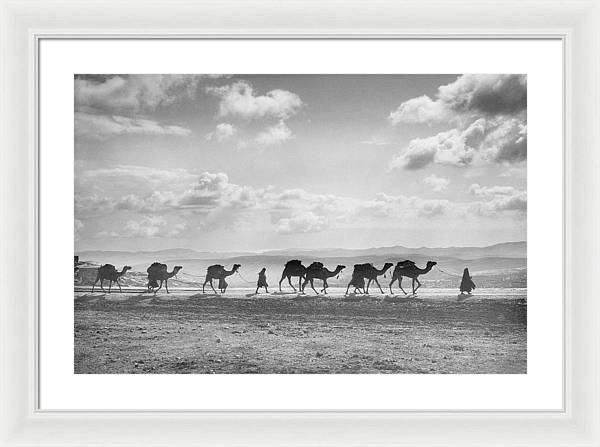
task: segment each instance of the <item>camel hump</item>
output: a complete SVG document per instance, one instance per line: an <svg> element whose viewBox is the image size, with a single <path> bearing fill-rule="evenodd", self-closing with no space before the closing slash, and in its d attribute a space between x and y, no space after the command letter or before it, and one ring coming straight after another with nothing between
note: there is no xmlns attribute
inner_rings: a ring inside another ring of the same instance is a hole
<svg viewBox="0 0 600 447"><path fill-rule="evenodd" d="M159 272L164 270L165 271L167 270L167 266L168 265L157 262L155 262L148 267L147 272L149 274L155 274Z"/></svg>
<svg viewBox="0 0 600 447"><path fill-rule="evenodd" d="M405 260L398 263L402 266L406 266L406 267L410 266L414 266L416 265L415 262L414 262L410 260Z"/></svg>
<svg viewBox="0 0 600 447"><path fill-rule="evenodd" d="M111 264L105 264L101 266L100 269L101 270L105 272L116 272L117 270L115 266Z"/></svg>
<svg viewBox="0 0 600 447"><path fill-rule="evenodd" d="M313 262L308 268L312 270L319 270L324 268L324 264L320 262Z"/></svg>
<svg viewBox="0 0 600 447"><path fill-rule="evenodd" d="M286 267L301 266L302 262L301 260L289 260L285 265Z"/></svg>
<svg viewBox="0 0 600 447"><path fill-rule="evenodd" d="M219 264L214 264L216 265L212 265L207 268L211 270L224 269L224 266Z"/></svg>
<svg viewBox="0 0 600 447"><path fill-rule="evenodd" d="M354 267L355 270L363 270L369 268L373 266L371 263L365 263L361 264L355 264Z"/></svg>

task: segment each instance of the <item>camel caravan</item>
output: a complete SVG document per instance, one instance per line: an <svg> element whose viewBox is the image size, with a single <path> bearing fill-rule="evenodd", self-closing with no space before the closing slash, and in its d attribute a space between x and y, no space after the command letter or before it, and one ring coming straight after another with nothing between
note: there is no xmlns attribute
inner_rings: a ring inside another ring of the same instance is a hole
<svg viewBox="0 0 600 447"><path fill-rule="evenodd" d="M303 265L301 260L294 259L286 263L279 282L279 293L283 293L282 284L286 279L294 293L304 293L307 285L318 295L321 293L326 294L329 287L328 279L334 277L339 278L339 274L347 267L339 264L332 270L328 269L322 262L314 262L307 266ZM385 275L395 265L387 262L379 269L371 263L355 264L350 281L347 285L345 295L349 294L351 287L354 294L369 294L369 289L373 282L383 295L384 292L378 278ZM429 260L424 268L419 268L412 260L404 260L396 264L391 276L389 287L390 294L394 295L393 286L395 282L404 294L409 295L402 286L402 278L408 278L412 280L412 295L415 295L417 291L422 285L418 278L422 275L427 274L437 263ZM147 269L148 280L146 288L147 292L155 294L164 287L168 295L168 279L176 276L184 267L175 265L170 273L166 264L154 261ZM219 293L224 294L228 286L226 278L240 272L241 264L233 264L232 268L228 270L224 265L216 264L208 267L202 285L202 294L208 284L215 294ZM92 293L99 281L102 292L106 292L103 286L105 280L109 281L108 293L111 293L112 283L116 283L122 293L119 278L126 274L132 267L124 266L120 272L112 264L104 264L97 269L97 275L92 288ZM255 296L262 287L269 294L265 267L258 274ZM320 292L315 287L315 280L322 282ZM292 282L292 278L298 278L298 289ZM218 281L218 293L214 286L214 280ZM199 286L195 281L192 285Z"/></svg>
<svg viewBox="0 0 600 447"><path fill-rule="evenodd" d="M326 294L329 287L328 279L334 277L339 278L339 274L347 267L339 264L332 270L328 269L322 262L314 262L307 266L303 265L301 260L295 259L287 262L284 267L279 283L279 293L283 293L282 284L286 279L294 293L304 293L307 285L318 295L321 293ZM353 294L368 294L370 285L374 282L381 293L384 293L378 278L385 275L394 265L388 261L380 270L371 263L355 264L350 281L347 286L345 296L353 286ZM421 286L419 276L429 273L437 263L429 260L424 268L419 268L412 260L404 260L396 264L392 273L389 288L390 294L394 295L393 286L395 282L404 294L409 295L402 286L402 278L408 278L412 280L412 296ZM207 283L215 294L219 293L224 294L228 287L227 278L237 273L245 282L250 283L239 274L240 264L235 264L228 270L224 265L216 264L208 267L201 286L204 294ZM164 287L169 294L168 279L175 277L184 267L177 265L169 272L166 263L154 262L147 269L148 281L146 285L146 292L155 294ZM105 280L109 282L108 293L110 293L114 282L122 293L119 279L127 273L133 267L126 265L119 272L113 264L105 264L95 269L95 278L91 291L94 292L96 285L100 282L100 289L105 293L104 284ZM465 268L460 288L461 294L465 292L469 295L475 286L469 273ZM263 288L269 293L265 267L258 274L254 296ZM84 262L79 262L79 257L75 255L75 271L76 277L82 265L89 264ZM315 290L315 279L322 282L320 291ZM298 289L292 282L292 278L298 278ZM214 286L213 280L218 280L218 293ZM200 283L195 282L187 283L199 287ZM91 266L85 268L90 270Z"/></svg>

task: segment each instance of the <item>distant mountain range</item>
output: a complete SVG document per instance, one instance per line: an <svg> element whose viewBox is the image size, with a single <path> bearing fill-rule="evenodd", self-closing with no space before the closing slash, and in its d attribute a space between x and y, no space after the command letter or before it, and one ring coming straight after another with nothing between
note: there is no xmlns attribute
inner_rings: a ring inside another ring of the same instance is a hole
<svg viewBox="0 0 600 447"><path fill-rule="evenodd" d="M463 259L471 259L487 257L527 258L527 244L524 240L520 242L512 242L502 243L484 247L442 247L432 248L426 247L412 248L401 246L396 246L361 249L338 249L334 248L322 249L293 249L273 250L260 253L263 255L298 255L320 257L337 257L376 256L400 256L417 255L435 257L445 256Z"/></svg>
<svg viewBox="0 0 600 447"><path fill-rule="evenodd" d="M201 260L228 259L244 257L260 257L271 256L275 257L326 258L348 258L373 256L400 257L428 257L433 259L441 257L449 257L466 260L485 258L527 258L527 245L526 241L502 243L483 247L442 247L434 248L426 247L412 248L401 246L397 246L357 249L326 248L322 249L293 248L258 252L216 252L179 248L151 251L116 251L90 250L78 252L81 260L95 261L99 263L114 263L118 264L126 261L132 264L151 262L159 260L163 261L190 259Z"/></svg>
<svg viewBox="0 0 600 447"><path fill-rule="evenodd" d="M263 252L230 252L224 253L199 251L183 248L153 251L117 251L89 250L76 253L81 261L89 261L101 264L109 263L116 265L148 265L155 261L170 263L185 263L186 261L201 264L205 261L226 264L236 262L243 264L280 264L289 259L299 258L307 262L318 260L340 263L347 265L358 262L391 262L408 258L418 262L425 262L429 260L452 259L456 261L468 260L476 264L483 264L475 261L484 259L496 268L527 264L527 242L507 242L486 247L449 247L431 248L427 247L411 248L400 246L357 249L334 248L314 249L295 249L271 250Z"/></svg>

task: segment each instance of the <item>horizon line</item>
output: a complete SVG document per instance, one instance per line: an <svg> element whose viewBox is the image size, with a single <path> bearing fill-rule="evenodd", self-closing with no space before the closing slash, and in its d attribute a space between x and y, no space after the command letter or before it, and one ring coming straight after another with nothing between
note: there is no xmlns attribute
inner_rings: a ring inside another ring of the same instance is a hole
<svg viewBox="0 0 600 447"><path fill-rule="evenodd" d="M328 250L370 250L400 247L407 249L421 250L422 249L443 249L460 248L464 249L471 248L487 248L505 244L527 243L526 239L517 241L510 241L500 242L488 245L465 245L433 246L431 247L427 246L413 247L401 245L382 246L361 248L324 247L320 248L309 247L309 248L292 247L282 248L272 248L261 250L231 250L227 251L213 250L201 250L193 248L183 247L177 247L152 250L114 250L92 249L75 250L74 252L98 251L107 252L129 252L133 253L145 252L149 253L158 252L169 250L190 250L202 253L217 253L221 254L234 253L264 253L272 251L277 251L298 250L305 251Z"/></svg>

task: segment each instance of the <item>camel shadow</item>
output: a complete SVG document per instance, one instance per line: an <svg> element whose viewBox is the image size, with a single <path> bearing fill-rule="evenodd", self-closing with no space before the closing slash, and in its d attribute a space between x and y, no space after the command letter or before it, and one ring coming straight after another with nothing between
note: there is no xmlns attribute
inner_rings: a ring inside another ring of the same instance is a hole
<svg viewBox="0 0 600 447"><path fill-rule="evenodd" d="M457 300L458 302L462 302L468 299L468 298L472 298L473 295L471 294L458 294L457 296Z"/></svg>
<svg viewBox="0 0 600 447"><path fill-rule="evenodd" d="M359 294L351 293L342 297L342 301L347 302L355 302L373 300L377 300L377 297L373 295L369 294Z"/></svg>
<svg viewBox="0 0 600 447"><path fill-rule="evenodd" d="M124 300L122 300L128 304L149 303L160 302L160 299L152 293L142 292L131 296Z"/></svg>
<svg viewBox="0 0 600 447"><path fill-rule="evenodd" d="M314 295L302 294L298 294L291 299L294 301L309 301L317 299L324 297L324 295Z"/></svg>
<svg viewBox="0 0 600 447"><path fill-rule="evenodd" d="M217 298L225 296L221 294L209 293L196 293L198 294L191 295L190 298L194 298L198 299L203 298L203 299L212 298Z"/></svg>
<svg viewBox="0 0 600 447"><path fill-rule="evenodd" d="M106 297L106 293L96 294L89 293L87 294L75 297L75 301L80 302L86 302L97 301L101 299L105 299Z"/></svg>
<svg viewBox="0 0 600 447"><path fill-rule="evenodd" d="M383 300L384 301L382 302L395 304L404 303L416 302L416 303L420 302L424 302L424 299L413 296L402 296L390 295L386 295Z"/></svg>

